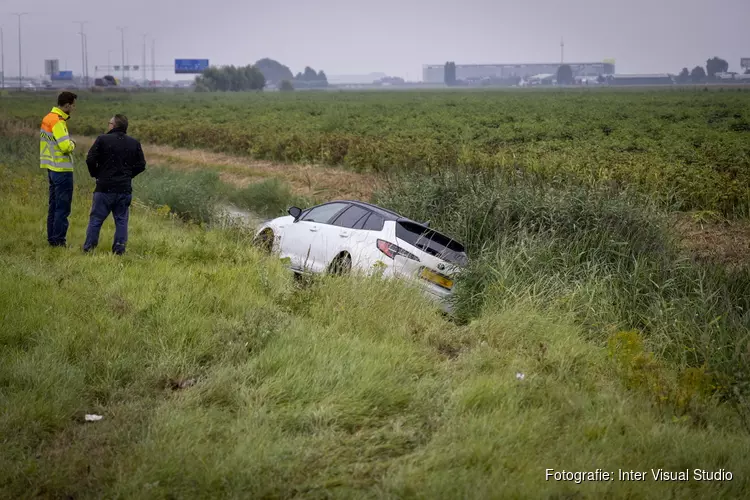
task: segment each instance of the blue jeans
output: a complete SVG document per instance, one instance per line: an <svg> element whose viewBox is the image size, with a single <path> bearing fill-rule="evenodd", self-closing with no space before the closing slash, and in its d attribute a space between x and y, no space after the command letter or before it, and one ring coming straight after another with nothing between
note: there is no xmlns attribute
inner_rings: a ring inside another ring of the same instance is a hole
<svg viewBox="0 0 750 500"><path fill-rule="evenodd" d="M128 227L129 209L132 199L132 194L110 193L95 192L93 195L93 201L83 250L87 252L95 248L98 244L99 236L102 224L111 212L115 223L115 231L112 252L116 254L124 254L128 235Z"/></svg>
<svg viewBox="0 0 750 500"><path fill-rule="evenodd" d="M67 231L69 226L68 217L71 212L72 197L74 184L73 179L73 172L57 172L48 170L49 190L49 201L47 223L47 235L49 244L53 246L65 246Z"/></svg>

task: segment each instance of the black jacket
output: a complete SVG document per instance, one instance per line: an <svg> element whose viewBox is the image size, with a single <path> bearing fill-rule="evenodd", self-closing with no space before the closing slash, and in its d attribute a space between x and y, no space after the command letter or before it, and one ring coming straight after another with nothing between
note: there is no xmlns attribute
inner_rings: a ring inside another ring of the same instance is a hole
<svg viewBox="0 0 750 500"><path fill-rule="evenodd" d="M88 152L86 161L90 175L96 179L96 187L95 192L116 193L127 194L132 193L131 180L145 170L146 164L143 152L140 143L135 139L126 135L122 129L115 128L108 132L98 137Z"/></svg>

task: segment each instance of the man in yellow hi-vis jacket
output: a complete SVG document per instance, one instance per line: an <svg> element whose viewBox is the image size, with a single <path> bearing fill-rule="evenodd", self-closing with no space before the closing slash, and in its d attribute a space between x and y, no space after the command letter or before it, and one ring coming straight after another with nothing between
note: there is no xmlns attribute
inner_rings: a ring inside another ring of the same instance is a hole
<svg viewBox="0 0 750 500"><path fill-rule="evenodd" d="M51 246L65 246L68 226L68 217L71 211L73 188L73 159L72 154L75 148L75 143L70 137L66 123L76 106L77 95L67 91L59 94L56 105L44 118L41 125L40 138L40 167L47 170L49 185L49 202L47 224L47 233L48 241Z"/></svg>

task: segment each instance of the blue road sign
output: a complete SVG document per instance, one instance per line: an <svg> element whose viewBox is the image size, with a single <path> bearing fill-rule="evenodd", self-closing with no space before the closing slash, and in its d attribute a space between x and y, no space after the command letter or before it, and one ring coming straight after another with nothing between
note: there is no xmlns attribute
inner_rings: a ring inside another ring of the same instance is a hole
<svg viewBox="0 0 750 500"><path fill-rule="evenodd" d="M180 73L185 74L185 73L192 74L201 73L209 67L209 59L175 59L175 73L180 74Z"/></svg>
<svg viewBox="0 0 750 500"><path fill-rule="evenodd" d="M71 71L59 71L58 73L54 74L51 75L51 80L72 80L73 78L73 72Z"/></svg>

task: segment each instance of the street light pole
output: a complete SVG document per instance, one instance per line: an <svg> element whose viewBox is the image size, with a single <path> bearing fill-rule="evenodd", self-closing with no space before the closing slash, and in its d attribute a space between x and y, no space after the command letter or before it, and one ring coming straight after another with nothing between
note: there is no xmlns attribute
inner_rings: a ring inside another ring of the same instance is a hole
<svg viewBox="0 0 750 500"><path fill-rule="evenodd" d="M5 74L4 67L4 36L3 29L0 25L0 66L1 64L0 70L1 88L4 89L5 87L4 78Z"/></svg>
<svg viewBox="0 0 750 500"><path fill-rule="evenodd" d="M151 49L152 55L151 53L152 67L152 81L155 81L155 39L152 39L152 45Z"/></svg>
<svg viewBox="0 0 750 500"><path fill-rule="evenodd" d="M85 86L86 67L85 54L85 36L83 26L88 22L84 21L83 22L77 21L79 22L73 22L80 25L81 45L82 68L81 77L81 83Z"/></svg>
<svg viewBox="0 0 750 500"><path fill-rule="evenodd" d="M89 75L88 56L87 37L84 33L83 37L84 41L85 61L85 83L88 88L89 85Z"/></svg>
<svg viewBox="0 0 750 500"><path fill-rule="evenodd" d="M22 13L14 13L18 18L18 29L19 51L19 90L22 90L23 86L22 65L22 48L21 39L22 41L21 32L21 17L29 13L24 12Z"/></svg>
<svg viewBox="0 0 750 500"><path fill-rule="evenodd" d="M143 59L142 64L143 62L142 70L143 68L143 76L144 84L147 79L146 66L147 61L146 58L146 39L148 35L147 34L143 34Z"/></svg>
<svg viewBox="0 0 750 500"><path fill-rule="evenodd" d="M125 59L124 38L124 33L125 27L117 27L117 29L121 31L122 54L122 59L121 57L122 63L122 82L124 85L125 75Z"/></svg>

